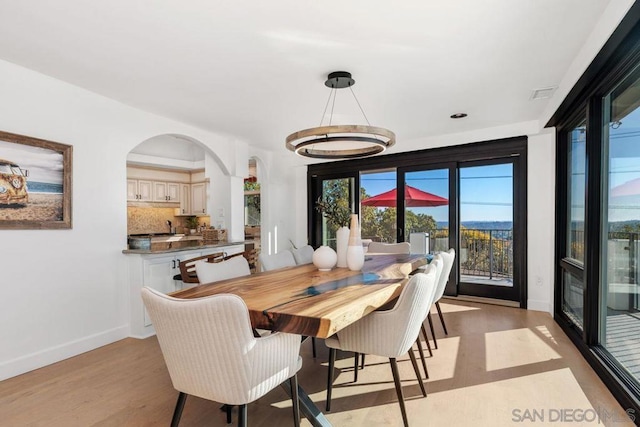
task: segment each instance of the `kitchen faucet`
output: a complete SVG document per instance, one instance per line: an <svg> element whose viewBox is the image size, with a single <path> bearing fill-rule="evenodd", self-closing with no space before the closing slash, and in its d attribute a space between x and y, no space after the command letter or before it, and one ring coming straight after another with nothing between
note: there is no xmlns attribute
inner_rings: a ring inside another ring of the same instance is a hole
<svg viewBox="0 0 640 427"><path fill-rule="evenodd" d="M172 222L169 220L166 221L166 222L169 228L169 232L171 235L172 231Z"/></svg>

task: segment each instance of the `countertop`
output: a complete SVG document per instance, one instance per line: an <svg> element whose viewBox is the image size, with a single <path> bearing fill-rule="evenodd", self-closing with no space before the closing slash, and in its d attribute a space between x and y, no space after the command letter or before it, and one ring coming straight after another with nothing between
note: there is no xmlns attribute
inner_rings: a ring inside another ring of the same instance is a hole
<svg viewBox="0 0 640 427"><path fill-rule="evenodd" d="M125 254L157 254L177 252L190 250L205 249L238 245L244 245L247 243L253 243L253 240L232 241L206 242L199 239L197 240L183 240L167 242L151 242L151 249L126 249L122 251Z"/></svg>

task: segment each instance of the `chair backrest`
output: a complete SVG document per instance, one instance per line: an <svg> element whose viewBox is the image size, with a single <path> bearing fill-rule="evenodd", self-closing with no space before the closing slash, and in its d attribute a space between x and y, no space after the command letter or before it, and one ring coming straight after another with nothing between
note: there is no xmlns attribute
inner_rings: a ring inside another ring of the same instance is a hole
<svg viewBox="0 0 640 427"><path fill-rule="evenodd" d="M224 261L213 263L208 263L203 261L199 261L195 263L196 272L201 284L210 283L242 276L250 275L250 269L247 260L242 256L236 256Z"/></svg>
<svg viewBox="0 0 640 427"><path fill-rule="evenodd" d="M387 311L376 311L337 333L341 348L345 350L354 351L388 357L398 357L406 353L417 339L421 325L430 310L435 292L436 265L428 265L423 273L415 273L404 286L396 303L392 309Z"/></svg>
<svg viewBox="0 0 640 427"><path fill-rule="evenodd" d="M286 267L296 266L296 263L292 253L288 249L283 251L276 254L268 255L261 253L259 256L259 262L263 271L269 271Z"/></svg>
<svg viewBox="0 0 640 427"><path fill-rule="evenodd" d="M200 256L182 261L179 262L179 266L181 278L182 282L187 283L200 283L196 272L195 266L196 262L203 261L210 263L220 262L224 259L225 255L222 251L208 255Z"/></svg>
<svg viewBox="0 0 640 427"><path fill-rule="evenodd" d="M444 261L443 257L439 254L436 254L433 258L429 265L433 265L434 266L436 270L435 286L434 299L434 303L435 301L435 296L437 293L438 286L444 267Z"/></svg>
<svg viewBox="0 0 640 427"><path fill-rule="evenodd" d="M225 257L224 258L225 261L238 256L242 256L248 261L249 267L251 273L257 273L258 257L261 249L251 249L240 253L233 254Z"/></svg>
<svg viewBox="0 0 640 427"><path fill-rule="evenodd" d="M446 252L440 252L438 255L442 256L443 264L443 268L438 281L434 298L434 302L439 301L442 297L449 279L450 273L452 269L455 259L455 251L452 247Z"/></svg>
<svg viewBox="0 0 640 427"><path fill-rule="evenodd" d="M392 243L371 242L368 246L368 253L386 253L409 254L411 247L408 242Z"/></svg>
<svg viewBox="0 0 640 427"><path fill-rule="evenodd" d="M162 353L174 387L178 391L219 402L234 404L248 403L268 391L271 386L269 375L259 378L255 378L266 362L262 359L271 356L258 351L256 340L253 336L248 310L243 300L236 295L222 294L209 297L187 300L176 299L144 286L142 290L142 298L154 325ZM280 371L284 367L275 367Z"/></svg>
<svg viewBox="0 0 640 427"><path fill-rule="evenodd" d="M313 258L314 250L312 246L308 245L295 249L291 250L294 258L297 265L309 264L313 262Z"/></svg>

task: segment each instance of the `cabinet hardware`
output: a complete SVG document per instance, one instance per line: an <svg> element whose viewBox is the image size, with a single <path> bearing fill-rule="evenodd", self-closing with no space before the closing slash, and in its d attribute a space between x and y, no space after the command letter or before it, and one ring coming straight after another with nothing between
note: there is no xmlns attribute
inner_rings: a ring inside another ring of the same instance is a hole
<svg viewBox="0 0 640 427"><path fill-rule="evenodd" d="M176 267L175 260L172 260L172 269L176 269L174 268Z"/></svg>

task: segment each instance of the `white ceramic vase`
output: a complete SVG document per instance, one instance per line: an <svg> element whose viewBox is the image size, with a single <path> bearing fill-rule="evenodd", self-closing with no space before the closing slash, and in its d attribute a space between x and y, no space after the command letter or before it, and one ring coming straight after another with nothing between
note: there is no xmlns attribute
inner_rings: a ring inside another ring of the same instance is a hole
<svg viewBox="0 0 640 427"><path fill-rule="evenodd" d="M337 259L337 255L335 251L331 248L327 246L322 246L317 249L313 252L312 260L313 264L317 267L319 271L328 271L332 269L336 264Z"/></svg>
<svg viewBox="0 0 640 427"><path fill-rule="evenodd" d="M348 249L350 231L348 227L344 226L339 228L336 232L336 242L337 262L336 266L342 268L347 266L347 247Z"/></svg>
<svg viewBox="0 0 640 427"><path fill-rule="evenodd" d="M364 264L364 251L360 235L360 230L358 222L358 216L355 214L351 214L351 222L349 239L347 251L347 266L350 270L355 271L361 270Z"/></svg>

